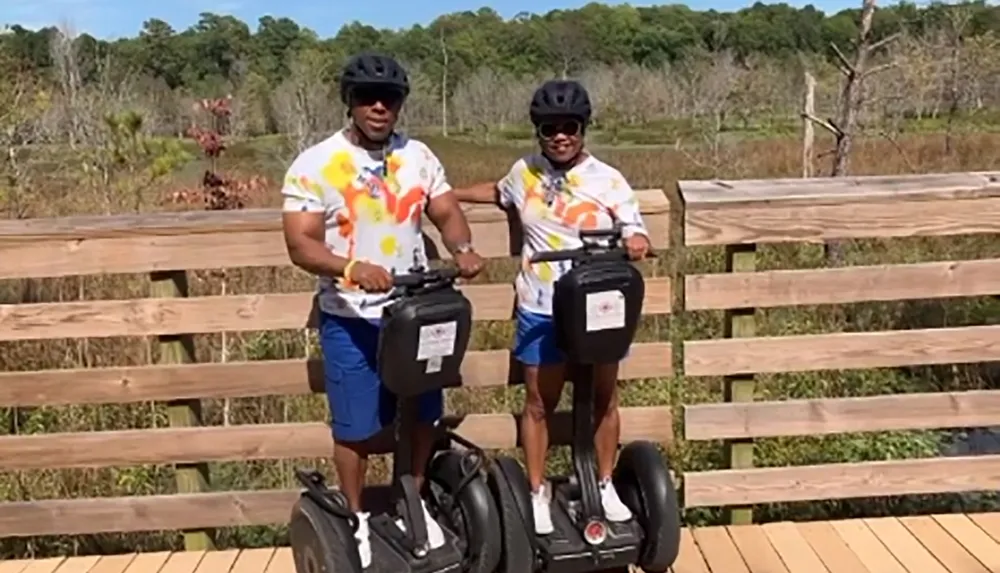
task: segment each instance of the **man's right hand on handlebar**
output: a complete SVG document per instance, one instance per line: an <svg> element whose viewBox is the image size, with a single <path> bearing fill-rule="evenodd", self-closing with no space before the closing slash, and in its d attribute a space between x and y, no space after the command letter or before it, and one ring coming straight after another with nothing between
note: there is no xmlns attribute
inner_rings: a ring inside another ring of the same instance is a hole
<svg viewBox="0 0 1000 573"><path fill-rule="evenodd" d="M364 291L371 292L386 292L392 289L393 285L393 278L389 271L381 266L361 261L352 261L345 270L345 275L348 280L361 287Z"/></svg>

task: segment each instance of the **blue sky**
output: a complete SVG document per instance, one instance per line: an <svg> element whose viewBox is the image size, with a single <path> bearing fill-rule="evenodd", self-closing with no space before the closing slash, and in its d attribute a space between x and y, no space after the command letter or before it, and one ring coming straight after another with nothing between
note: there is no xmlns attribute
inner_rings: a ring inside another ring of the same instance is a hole
<svg viewBox="0 0 1000 573"><path fill-rule="evenodd" d="M205 11L238 16L253 27L262 15L286 16L317 31L321 37L333 36L341 25L356 20L378 27L399 28L419 23L426 24L442 13L475 9L489 4L507 19L522 11L544 13L553 9L573 8L586 4L586 0L418 0L357 0L350 2L322 0L170 0L147 2L140 0L0 0L0 24L18 24L34 29L68 20L78 32L86 32L102 39L136 35L144 20L155 17L166 21L180 31L195 22L199 13ZM752 4L752 0L695 0L689 5L698 9L734 10ZM816 0L813 4L826 11L831 12L861 4L859 0ZM666 2L632 2L633 5L650 5ZM794 0L790 4L803 5L809 2Z"/></svg>

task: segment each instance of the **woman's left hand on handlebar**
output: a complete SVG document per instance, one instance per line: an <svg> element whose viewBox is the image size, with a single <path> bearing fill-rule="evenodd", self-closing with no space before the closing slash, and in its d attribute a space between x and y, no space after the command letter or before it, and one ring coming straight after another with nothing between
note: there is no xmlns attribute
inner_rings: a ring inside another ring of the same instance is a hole
<svg viewBox="0 0 1000 573"><path fill-rule="evenodd" d="M649 239L644 235L640 234L636 234L629 237L625 240L625 247L631 260L639 260L645 257L650 247Z"/></svg>
<svg viewBox="0 0 1000 573"><path fill-rule="evenodd" d="M463 278L471 278L476 276L481 270L483 265L483 261L479 254L473 251L462 253L456 254L454 258L455 262L458 267L460 273Z"/></svg>

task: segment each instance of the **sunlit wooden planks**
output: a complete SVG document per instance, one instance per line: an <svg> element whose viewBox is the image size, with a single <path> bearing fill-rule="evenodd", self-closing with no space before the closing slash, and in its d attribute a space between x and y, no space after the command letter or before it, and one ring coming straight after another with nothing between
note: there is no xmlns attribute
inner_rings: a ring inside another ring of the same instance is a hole
<svg viewBox="0 0 1000 573"><path fill-rule="evenodd" d="M24 406L111 403L199 398L251 397L273 395L298 395L324 391L323 365L320 360L271 360L262 361L82 369L51 370L0 373L0 406ZM510 351L504 350L468 351L462 366L461 386L468 388L494 387L521 382L522 369L513 366ZM634 344L629 355L623 360L619 374L620 380L666 377L672 375L671 344L664 342Z"/></svg>
<svg viewBox="0 0 1000 573"><path fill-rule="evenodd" d="M986 259L908 264L769 271L742 273L719 273L685 276L685 306L687 310L702 310L856 303L870 301L887 301L993 295L1000 292L1000 259Z"/></svg>
<svg viewBox="0 0 1000 573"><path fill-rule="evenodd" d="M842 369L855 369L978 362L1000 360L1000 325L967 327L790 336L685 341L684 372L692 376L715 376L756 373L769 373Z"/></svg>
<svg viewBox="0 0 1000 573"><path fill-rule="evenodd" d="M684 438L692 440L729 439L816 435L853 432L931 429L1000 425L1000 389L943 393L923 393L861 397L734 403L709 403L684 406Z"/></svg>
<svg viewBox="0 0 1000 573"><path fill-rule="evenodd" d="M283 423L219 426L0 436L0 470L82 467L99 467L213 461L247 461L252 460L326 457L331 453L332 439L329 426L324 423ZM519 445L517 415L500 413L447 417L441 423L484 449L512 448ZM671 408L667 406L621 408L622 441L645 439L661 443L671 442L673 435ZM557 412L552 423L552 443L566 444L570 442L571 417L569 412Z"/></svg>
<svg viewBox="0 0 1000 573"><path fill-rule="evenodd" d="M237 211L187 212L168 212L100 217L89 216L0 222L0 278L35 278L93 274L132 273L171 270L188 270L289 265L281 228L280 210L272 209L250 209ZM511 237L505 212L491 206L471 205L465 207L478 251L485 257L503 257L513 253L511 246L519 243L519 237ZM670 203L660 189L637 190L641 209L655 248L666 247L669 241ZM429 254L450 257L440 243L436 229L425 223Z"/></svg>
<svg viewBox="0 0 1000 573"><path fill-rule="evenodd" d="M718 506L903 495L983 491L1000 489L1000 455L956 457L801 466L694 472L684 474L684 497L686 507Z"/></svg>

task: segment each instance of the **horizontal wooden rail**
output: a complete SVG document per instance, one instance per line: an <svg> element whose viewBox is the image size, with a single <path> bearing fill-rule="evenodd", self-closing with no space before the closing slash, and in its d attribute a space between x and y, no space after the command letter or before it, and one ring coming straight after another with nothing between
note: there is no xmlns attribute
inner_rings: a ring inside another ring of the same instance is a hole
<svg viewBox="0 0 1000 573"><path fill-rule="evenodd" d="M834 304L993 295L1000 292L1000 259L986 259L895 265L884 265L739 273L720 273L685 276L685 302L687 310L779 307L784 306Z"/></svg>
<svg viewBox="0 0 1000 573"><path fill-rule="evenodd" d="M229 398L277 395L298 395L324 391L324 382L322 360L284 360L82 369L51 370L0 373L0 406L26 406L119 403L207 398ZM494 387L521 382L521 368L511 368L512 359L509 350L469 351L462 365L461 386L468 388ZM634 344L622 364L619 376L620 380L668 377L672 375L671 344L664 342Z"/></svg>
<svg viewBox="0 0 1000 573"><path fill-rule="evenodd" d="M733 439L818 435L857 432L936 429L1000 425L1000 390L910 394L743 403L721 403L684 405L684 433L687 440Z"/></svg>
<svg viewBox="0 0 1000 573"><path fill-rule="evenodd" d="M256 491L234 491L191 494L75 499L54 499L4 503L0 504L0 537L20 537L40 535L75 535L105 532L130 532L214 528L253 525L287 524L292 506L300 495L300 490L260 490ZM366 490L369 506L376 504L388 493L386 487L373 487Z"/></svg>
<svg viewBox="0 0 1000 573"><path fill-rule="evenodd" d="M876 332L845 333L689 341L685 342L684 373L693 376L717 376L754 373L770 373L840 369L856 369L978 362L1000 360L1000 325Z"/></svg>
<svg viewBox="0 0 1000 573"><path fill-rule="evenodd" d="M709 181L680 181L678 186L685 205L684 222L685 244L689 246L789 242L817 242L834 239L1000 233L1000 187L995 173L954 173L933 175L769 180Z"/></svg>
<svg viewBox="0 0 1000 573"><path fill-rule="evenodd" d="M1000 489L1000 455L955 457L804 466L692 472L684 473L684 498L686 507L701 507L870 497L986 491Z"/></svg>
<svg viewBox="0 0 1000 573"><path fill-rule="evenodd" d="M332 441L329 425L322 423L271 424L45 434L18 436L0 436L0 469L7 470L124 466L132 465L328 457L331 453ZM495 413L448 417L441 423L484 449L505 449L520 446L518 415ZM622 442L640 439L668 444L674 436L670 406L621 408ZM558 412L552 424L552 444L569 444L571 425L570 412Z"/></svg>
<svg viewBox="0 0 1000 573"><path fill-rule="evenodd" d="M281 231L280 211L275 209L254 209L237 211L175 212L103 217L78 217L0 221L0 279L56 277L61 276L290 265ZM505 212L491 206L475 205L466 209L478 250L484 257L504 257L519 252L518 241L512 239ZM661 189L637 191L641 209L655 248L665 248L669 243L670 204ZM423 228L429 241L428 254L449 258L434 227L428 224Z"/></svg>
<svg viewBox="0 0 1000 573"><path fill-rule="evenodd" d="M0 305L0 340L17 340L183 334L313 328L317 326L314 306L315 292L282 294L230 295L197 297ZM506 320L512 318L515 302L513 287L507 284L478 284L461 288L472 304L474 320ZM645 314L665 314L670 312L672 302L669 278L651 278L646 281L646 295L642 309Z"/></svg>

